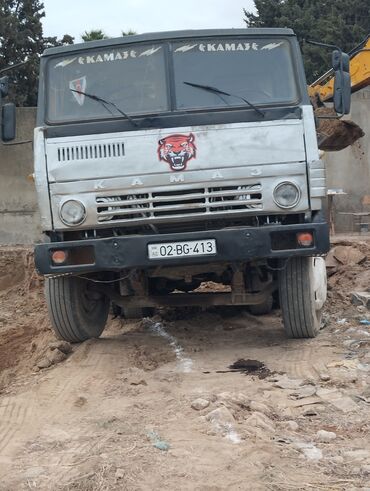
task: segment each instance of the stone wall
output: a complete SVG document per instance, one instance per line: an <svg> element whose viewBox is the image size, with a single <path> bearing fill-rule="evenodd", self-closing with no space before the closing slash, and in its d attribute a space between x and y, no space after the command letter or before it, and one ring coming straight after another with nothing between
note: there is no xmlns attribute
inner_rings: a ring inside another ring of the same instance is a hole
<svg viewBox="0 0 370 491"><path fill-rule="evenodd" d="M336 232L344 232L357 231L354 226L353 217L349 215L341 215L341 212L353 213L354 212L370 212L370 86L352 95L351 113L348 118L360 126L365 131L365 136L359 140L353 145L339 152L326 153L325 157L327 172L327 180L328 188L344 189L342 190L348 194L334 197L335 222Z"/></svg>
<svg viewBox="0 0 370 491"><path fill-rule="evenodd" d="M41 239L41 234L34 183L27 177L33 172L33 148L32 144L36 113L36 108L17 108L17 135L15 140L9 144L0 143L0 244L29 244Z"/></svg>

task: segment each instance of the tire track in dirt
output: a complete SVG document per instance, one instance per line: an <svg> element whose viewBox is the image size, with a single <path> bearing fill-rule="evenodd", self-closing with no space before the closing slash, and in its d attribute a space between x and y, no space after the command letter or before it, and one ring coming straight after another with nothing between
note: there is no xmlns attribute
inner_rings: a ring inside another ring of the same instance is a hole
<svg viewBox="0 0 370 491"><path fill-rule="evenodd" d="M22 434L28 425L29 419L33 411L34 405L34 400L32 396L28 398L19 398L15 397L7 397L1 401L0 410L0 458L5 457L8 453L8 448L12 446L11 443L16 440L16 434L18 433Z"/></svg>

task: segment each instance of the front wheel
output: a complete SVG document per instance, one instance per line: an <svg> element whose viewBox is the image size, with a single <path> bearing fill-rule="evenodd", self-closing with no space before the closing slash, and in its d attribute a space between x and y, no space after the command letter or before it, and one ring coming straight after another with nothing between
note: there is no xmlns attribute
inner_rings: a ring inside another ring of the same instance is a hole
<svg viewBox="0 0 370 491"><path fill-rule="evenodd" d="M109 312L110 302L108 297L94 289L90 281L79 277L67 276L65 277L46 278L45 289L46 300L50 319L54 330L58 337L71 343L84 341L91 338L96 338L101 335L105 327Z"/></svg>
<svg viewBox="0 0 370 491"><path fill-rule="evenodd" d="M290 338L312 338L316 336L320 329L322 312L327 293L327 282L325 262L323 258L319 257L294 257L288 260L286 267L279 274L279 294L283 320L286 333Z"/></svg>

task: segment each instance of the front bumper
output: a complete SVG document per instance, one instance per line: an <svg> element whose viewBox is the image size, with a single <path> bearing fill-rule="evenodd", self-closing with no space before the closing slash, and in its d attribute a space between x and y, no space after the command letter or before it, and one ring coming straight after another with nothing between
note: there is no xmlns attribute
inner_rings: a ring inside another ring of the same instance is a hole
<svg viewBox="0 0 370 491"><path fill-rule="evenodd" d="M35 246L35 261L38 272L47 275L53 275L71 273L81 273L105 271L116 271L135 268L144 269L161 266L173 266L222 262L243 262L260 258L284 258L292 256L307 256L320 255L328 252L330 246L328 226L326 223L306 223L295 225L271 225L260 227L244 227L210 231L156 235L143 235L49 243L42 244ZM217 254L211 256L181 257L156 259L148 259L148 244L201 240L215 238L217 246ZM315 241L311 247L299 247L295 239L297 234L303 232L312 232ZM69 259L66 264L60 265L53 264L51 254L57 250L64 250L68 252Z"/></svg>

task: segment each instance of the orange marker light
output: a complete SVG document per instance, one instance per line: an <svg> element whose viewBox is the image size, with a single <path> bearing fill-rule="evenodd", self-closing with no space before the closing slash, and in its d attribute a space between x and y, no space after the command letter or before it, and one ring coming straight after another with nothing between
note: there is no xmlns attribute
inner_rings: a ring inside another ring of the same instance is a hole
<svg viewBox="0 0 370 491"><path fill-rule="evenodd" d="M51 257L54 264L58 264L59 265L65 263L67 259L68 253L67 255L67 251L61 250L55 250L54 252L53 250Z"/></svg>
<svg viewBox="0 0 370 491"><path fill-rule="evenodd" d="M297 233L297 241L300 246L305 247L309 247L313 245L313 241L314 242L312 233L308 232Z"/></svg>

